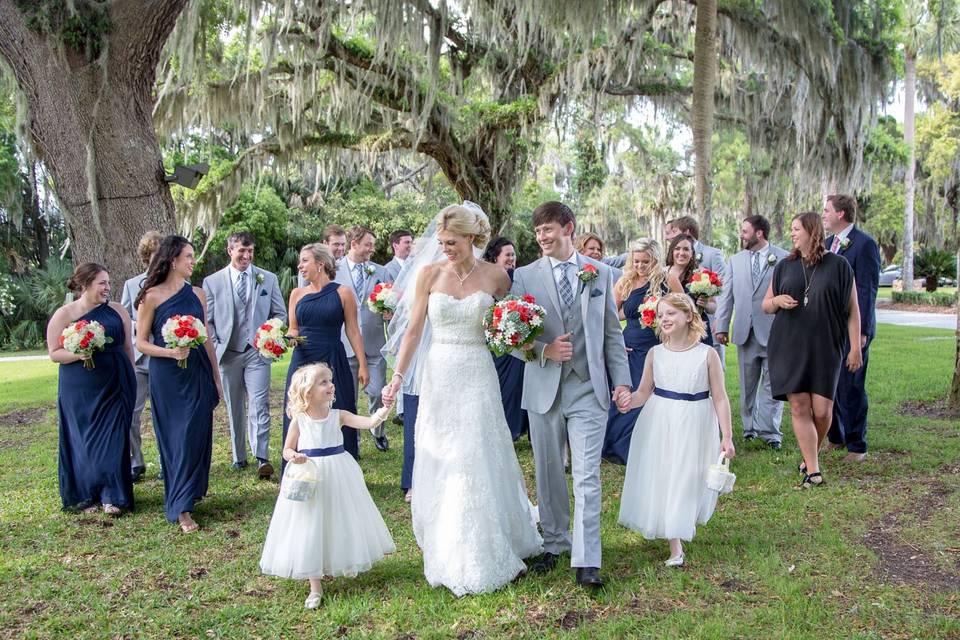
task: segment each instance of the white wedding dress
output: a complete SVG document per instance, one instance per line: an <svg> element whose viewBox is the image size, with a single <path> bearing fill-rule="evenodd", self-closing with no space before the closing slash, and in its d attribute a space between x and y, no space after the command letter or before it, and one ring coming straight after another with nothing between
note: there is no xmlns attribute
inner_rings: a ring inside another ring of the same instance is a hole
<svg viewBox="0 0 960 640"><path fill-rule="evenodd" d="M501 404L499 384L493 361L485 343L481 318L494 300L489 293L478 291L460 300L444 293L431 293L427 304L432 337L422 368L419 408L416 427L412 509L413 530L423 555L425 576L431 586L446 586L457 596L497 590L526 569L523 560L539 553L543 547Z"/></svg>

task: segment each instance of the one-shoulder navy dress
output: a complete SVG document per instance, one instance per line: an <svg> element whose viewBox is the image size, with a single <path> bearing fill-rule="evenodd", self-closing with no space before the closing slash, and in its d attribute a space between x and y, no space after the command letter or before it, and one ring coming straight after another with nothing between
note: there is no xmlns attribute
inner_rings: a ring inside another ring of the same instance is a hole
<svg viewBox="0 0 960 640"><path fill-rule="evenodd" d="M306 338L306 342L300 344L294 349L287 375L284 398L283 439L285 443L290 421L286 414L287 393L292 376L300 366L320 362L325 363L332 369L335 388L334 408L356 413L356 393L345 349L341 341L341 334L344 322L344 312L338 291L340 283L330 282L319 291L305 295L298 301L295 311L300 335ZM359 434L355 429L344 426L342 430L344 447L355 459L359 458Z"/></svg>
<svg viewBox="0 0 960 640"><path fill-rule="evenodd" d="M521 406L525 365L523 361L510 354L506 354L498 357L494 355L494 362L498 377L503 408L506 420L511 432L512 439L516 441L522 433L529 430L529 421L526 411ZM510 269L508 274L512 283L514 270Z"/></svg>
<svg viewBox="0 0 960 640"><path fill-rule="evenodd" d="M136 396L136 382L133 367L124 349L127 338L122 318L107 302L75 320L99 321L113 342L93 355L94 369L88 370L81 361L60 365L58 387L59 456L58 474L61 499L64 509L81 509L99 502L127 509L134 508L133 487L129 459L128 433Z"/></svg>
<svg viewBox="0 0 960 640"><path fill-rule="evenodd" d="M639 308L648 293L649 283L631 291L622 306L624 315L627 319L623 332L624 345L631 350L627 354L631 377L631 389L636 391L641 379L646 355L650 348L660 343L655 331L642 325L639 319ZM602 457L617 464L626 464L628 456L633 429L642 408L633 409L623 415L619 412L615 404L610 405ZM664 286L661 295L667 290Z"/></svg>
<svg viewBox="0 0 960 640"><path fill-rule="evenodd" d="M180 368L175 358L151 357L149 361L151 407L161 460L161 469L164 485L164 511L169 522L176 522L181 513L194 511L194 502L206 495L212 456L212 425L213 411L218 402L211 364L204 347L190 349L186 368ZM162 335L162 325L173 315L190 315L205 321L205 310L190 284L184 284L183 288L156 308L152 326L152 335L157 346L165 346Z"/></svg>

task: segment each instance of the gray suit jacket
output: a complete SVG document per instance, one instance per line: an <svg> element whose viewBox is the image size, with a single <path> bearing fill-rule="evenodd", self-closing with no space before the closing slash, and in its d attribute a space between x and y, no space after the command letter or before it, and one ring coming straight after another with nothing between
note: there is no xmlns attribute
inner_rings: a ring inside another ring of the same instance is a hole
<svg viewBox="0 0 960 640"><path fill-rule="evenodd" d="M358 293L354 287L353 274L348 273L348 265L346 257L339 259L335 282L347 285L354 294L357 301L358 319L363 340L366 357L379 357L381 349L385 343L384 324L382 315L374 312L369 309L366 302L376 284L393 281L388 278L384 267L372 262L365 263L365 267L374 267L374 272L369 275L365 275L363 291ZM348 357L354 356L354 352L343 330L342 339Z"/></svg>
<svg viewBox="0 0 960 640"><path fill-rule="evenodd" d="M695 255L700 254L699 266L713 271L719 275L722 280L726 281L726 275L725 271L726 267L723 252L719 249L705 245L696 240L694 248Z"/></svg>
<svg viewBox="0 0 960 640"><path fill-rule="evenodd" d="M136 364L141 364L147 356L136 349L136 335L137 315L134 302L142 287L145 282L147 275L147 271L140 274L129 279L124 282L121 298L121 304L128 312L132 320L132 333L131 337L135 359Z"/></svg>
<svg viewBox="0 0 960 640"><path fill-rule="evenodd" d="M774 315L763 313L762 302L772 277L774 266L765 258L758 283L754 286L752 276L751 251L744 250L731 257L726 267L726 274L722 293L718 297L714 328L715 333L732 333L729 340L740 347L746 342L752 327L758 343L766 347ZM768 256L775 256L777 263L789 254L785 250L770 244ZM732 316L733 320L732 332L728 330Z"/></svg>
<svg viewBox="0 0 960 640"><path fill-rule="evenodd" d="M598 278L588 285L580 284L578 290L583 318L583 335L573 335L571 340L585 340L588 370L598 403L605 410L609 408L611 392L608 382L608 372L614 386L630 386L631 380L620 324L614 304L612 272L608 266L578 254L579 264L591 264L598 269ZM542 358L544 348L558 336L564 333L559 296L549 258L544 257L529 265L516 269L511 292L516 295L532 295L546 310L544 330L534 346L535 360L526 364L522 399L522 408L541 414L548 413L560 390L561 364ZM523 354L514 351L516 357L523 358Z"/></svg>
<svg viewBox="0 0 960 640"><path fill-rule="evenodd" d="M207 321L210 338L214 344L218 362L221 360L232 335L234 315L234 296L228 266L204 279L202 286L207 299ZM250 325L250 335L246 337L246 341L252 341L258 327L270 318L278 317L287 323L287 312L276 275L252 265L253 282L252 299L248 303L254 304Z"/></svg>
<svg viewBox="0 0 960 640"><path fill-rule="evenodd" d="M391 261L387 263L384 267L386 275L386 280L389 282L395 282L402 268L402 265L395 256Z"/></svg>

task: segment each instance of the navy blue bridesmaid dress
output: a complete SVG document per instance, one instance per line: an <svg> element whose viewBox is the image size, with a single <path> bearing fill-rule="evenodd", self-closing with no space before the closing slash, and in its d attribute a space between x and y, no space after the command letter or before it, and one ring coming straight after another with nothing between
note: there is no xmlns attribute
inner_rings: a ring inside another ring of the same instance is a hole
<svg viewBox="0 0 960 640"><path fill-rule="evenodd" d="M623 332L625 346L632 350L627 353L631 377L631 390L636 390L641 380L645 359L649 349L661 343L654 330L643 326L639 319L639 308L648 293L649 283L632 291L622 305L624 315L627 319ZM633 429L642 408L633 409L622 415L614 403L610 406L602 456L606 460L618 464L626 464ZM661 295L667 290L663 286Z"/></svg>
<svg viewBox="0 0 960 640"><path fill-rule="evenodd" d="M303 365L321 362L327 364L332 369L335 392L334 408L357 413L355 388L345 349L341 341L341 335L344 322L344 312L338 291L340 283L330 282L319 291L305 295L298 301L295 311L300 336L305 337L307 341L297 345L293 352L288 370L284 395L283 441L286 441L290 420L286 414L287 394L292 376ZM344 447L355 459L359 459L359 434L357 430L344 426L342 430Z"/></svg>
<svg viewBox="0 0 960 640"><path fill-rule="evenodd" d="M701 342L710 346L714 346L712 331L710 321L706 311L701 310L700 315L707 329L706 335L701 340ZM684 291L689 295L690 293L687 284L684 284ZM691 295L695 302L697 297Z"/></svg>
<svg viewBox="0 0 960 640"><path fill-rule="evenodd" d="M64 509L82 509L97 503L110 504L127 510L134 507L133 486L129 460L128 434L136 396L136 381L133 367L124 349L127 338L122 317L105 302L76 320L98 321L113 342L93 355L95 369L87 370L82 361L60 365L58 387L59 457L58 473L60 493Z"/></svg>
<svg viewBox="0 0 960 640"><path fill-rule="evenodd" d="M521 408L525 362L509 354L498 357L494 356L494 362L499 381L502 404L506 420L510 430L513 441L517 441L523 432L528 431L529 427L527 412Z"/></svg>
<svg viewBox="0 0 960 640"><path fill-rule="evenodd" d="M403 393L403 432L404 436L403 457L400 485L402 491L406 492L412 488L412 482L413 466L415 458L415 425L417 417L419 404L419 395Z"/></svg>
<svg viewBox="0 0 960 640"><path fill-rule="evenodd" d="M204 497L207 491L212 454L212 431L213 411L218 402L211 364L205 349L202 345L189 351L187 368L180 368L175 358L151 357L149 361L149 385L151 397L151 408L161 460L161 470L164 486L164 511L168 521L175 523L182 512L193 512L195 501ZM152 326L153 343L164 348L161 327L173 315L190 315L205 321L205 310L190 284L184 284L183 288L156 308Z"/></svg>

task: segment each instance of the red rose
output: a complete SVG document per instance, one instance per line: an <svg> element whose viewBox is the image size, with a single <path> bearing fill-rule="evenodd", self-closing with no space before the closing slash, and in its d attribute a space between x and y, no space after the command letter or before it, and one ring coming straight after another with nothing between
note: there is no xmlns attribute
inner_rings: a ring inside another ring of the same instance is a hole
<svg viewBox="0 0 960 640"><path fill-rule="evenodd" d="M58 340L60 348L61 347L65 346L64 345L65 338L61 335Z"/></svg>
<svg viewBox="0 0 960 640"><path fill-rule="evenodd" d="M89 320L80 320L75 324L75 328L78 332L89 324Z"/></svg>
<svg viewBox="0 0 960 640"><path fill-rule="evenodd" d="M266 323L260 326L260 328L261 330L268 331L272 330L272 326Z"/></svg>
<svg viewBox="0 0 960 640"><path fill-rule="evenodd" d="M493 311L493 315L495 319L499 319L502 317L503 311L502 307L498 306L496 306Z"/></svg>
<svg viewBox="0 0 960 640"><path fill-rule="evenodd" d="M174 331L174 333L177 338L181 338L185 336L186 335L186 331L187 330L182 327L177 327Z"/></svg>
<svg viewBox="0 0 960 640"><path fill-rule="evenodd" d="M654 323L655 319L655 311L651 309L647 309L642 312L642 320L643 324L650 326Z"/></svg>
<svg viewBox="0 0 960 640"><path fill-rule="evenodd" d="M199 333L196 329L191 328L187 330L187 336L192 339L194 339L198 337Z"/></svg>
<svg viewBox="0 0 960 640"><path fill-rule="evenodd" d="M590 264L586 264L584 267L584 271L591 273L596 273L597 271L596 267Z"/></svg>
<svg viewBox="0 0 960 640"><path fill-rule="evenodd" d="M527 294L525 294L522 298L524 302L531 304L535 304L535 297L531 295Z"/></svg>
<svg viewBox="0 0 960 640"><path fill-rule="evenodd" d="M80 345L81 349L85 349L88 347L89 341L89 340L85 338L81 340Z"/></svg>
<svg viewBox="0 0 960 640"><path fill-rule="evenodd" d="M518 307L518 302L515 300L509 300L507 303L507 309L510 311L516 311Z"/></svg>
<svg viewBox="0 0 960 640"><path fill-rule="evenodd" d="M92 332L88 331L87 331L84 337L88 340L88 341L93 339L94 338L94 334Z"/></svg>
<svg viewBox="0 0 960 640"><path fill-rule="evenodd" d="M513 334L510 339L511 345L515 346L519 343L520 339L520 338L519 334Z"/></svg>
<svg viewBox="0 0 960 640"><path fill-rule="evenodd" d="M274 355L278 357L282 356L284 352L282 348L277 345L276 344L273 350Z"/></svg>

